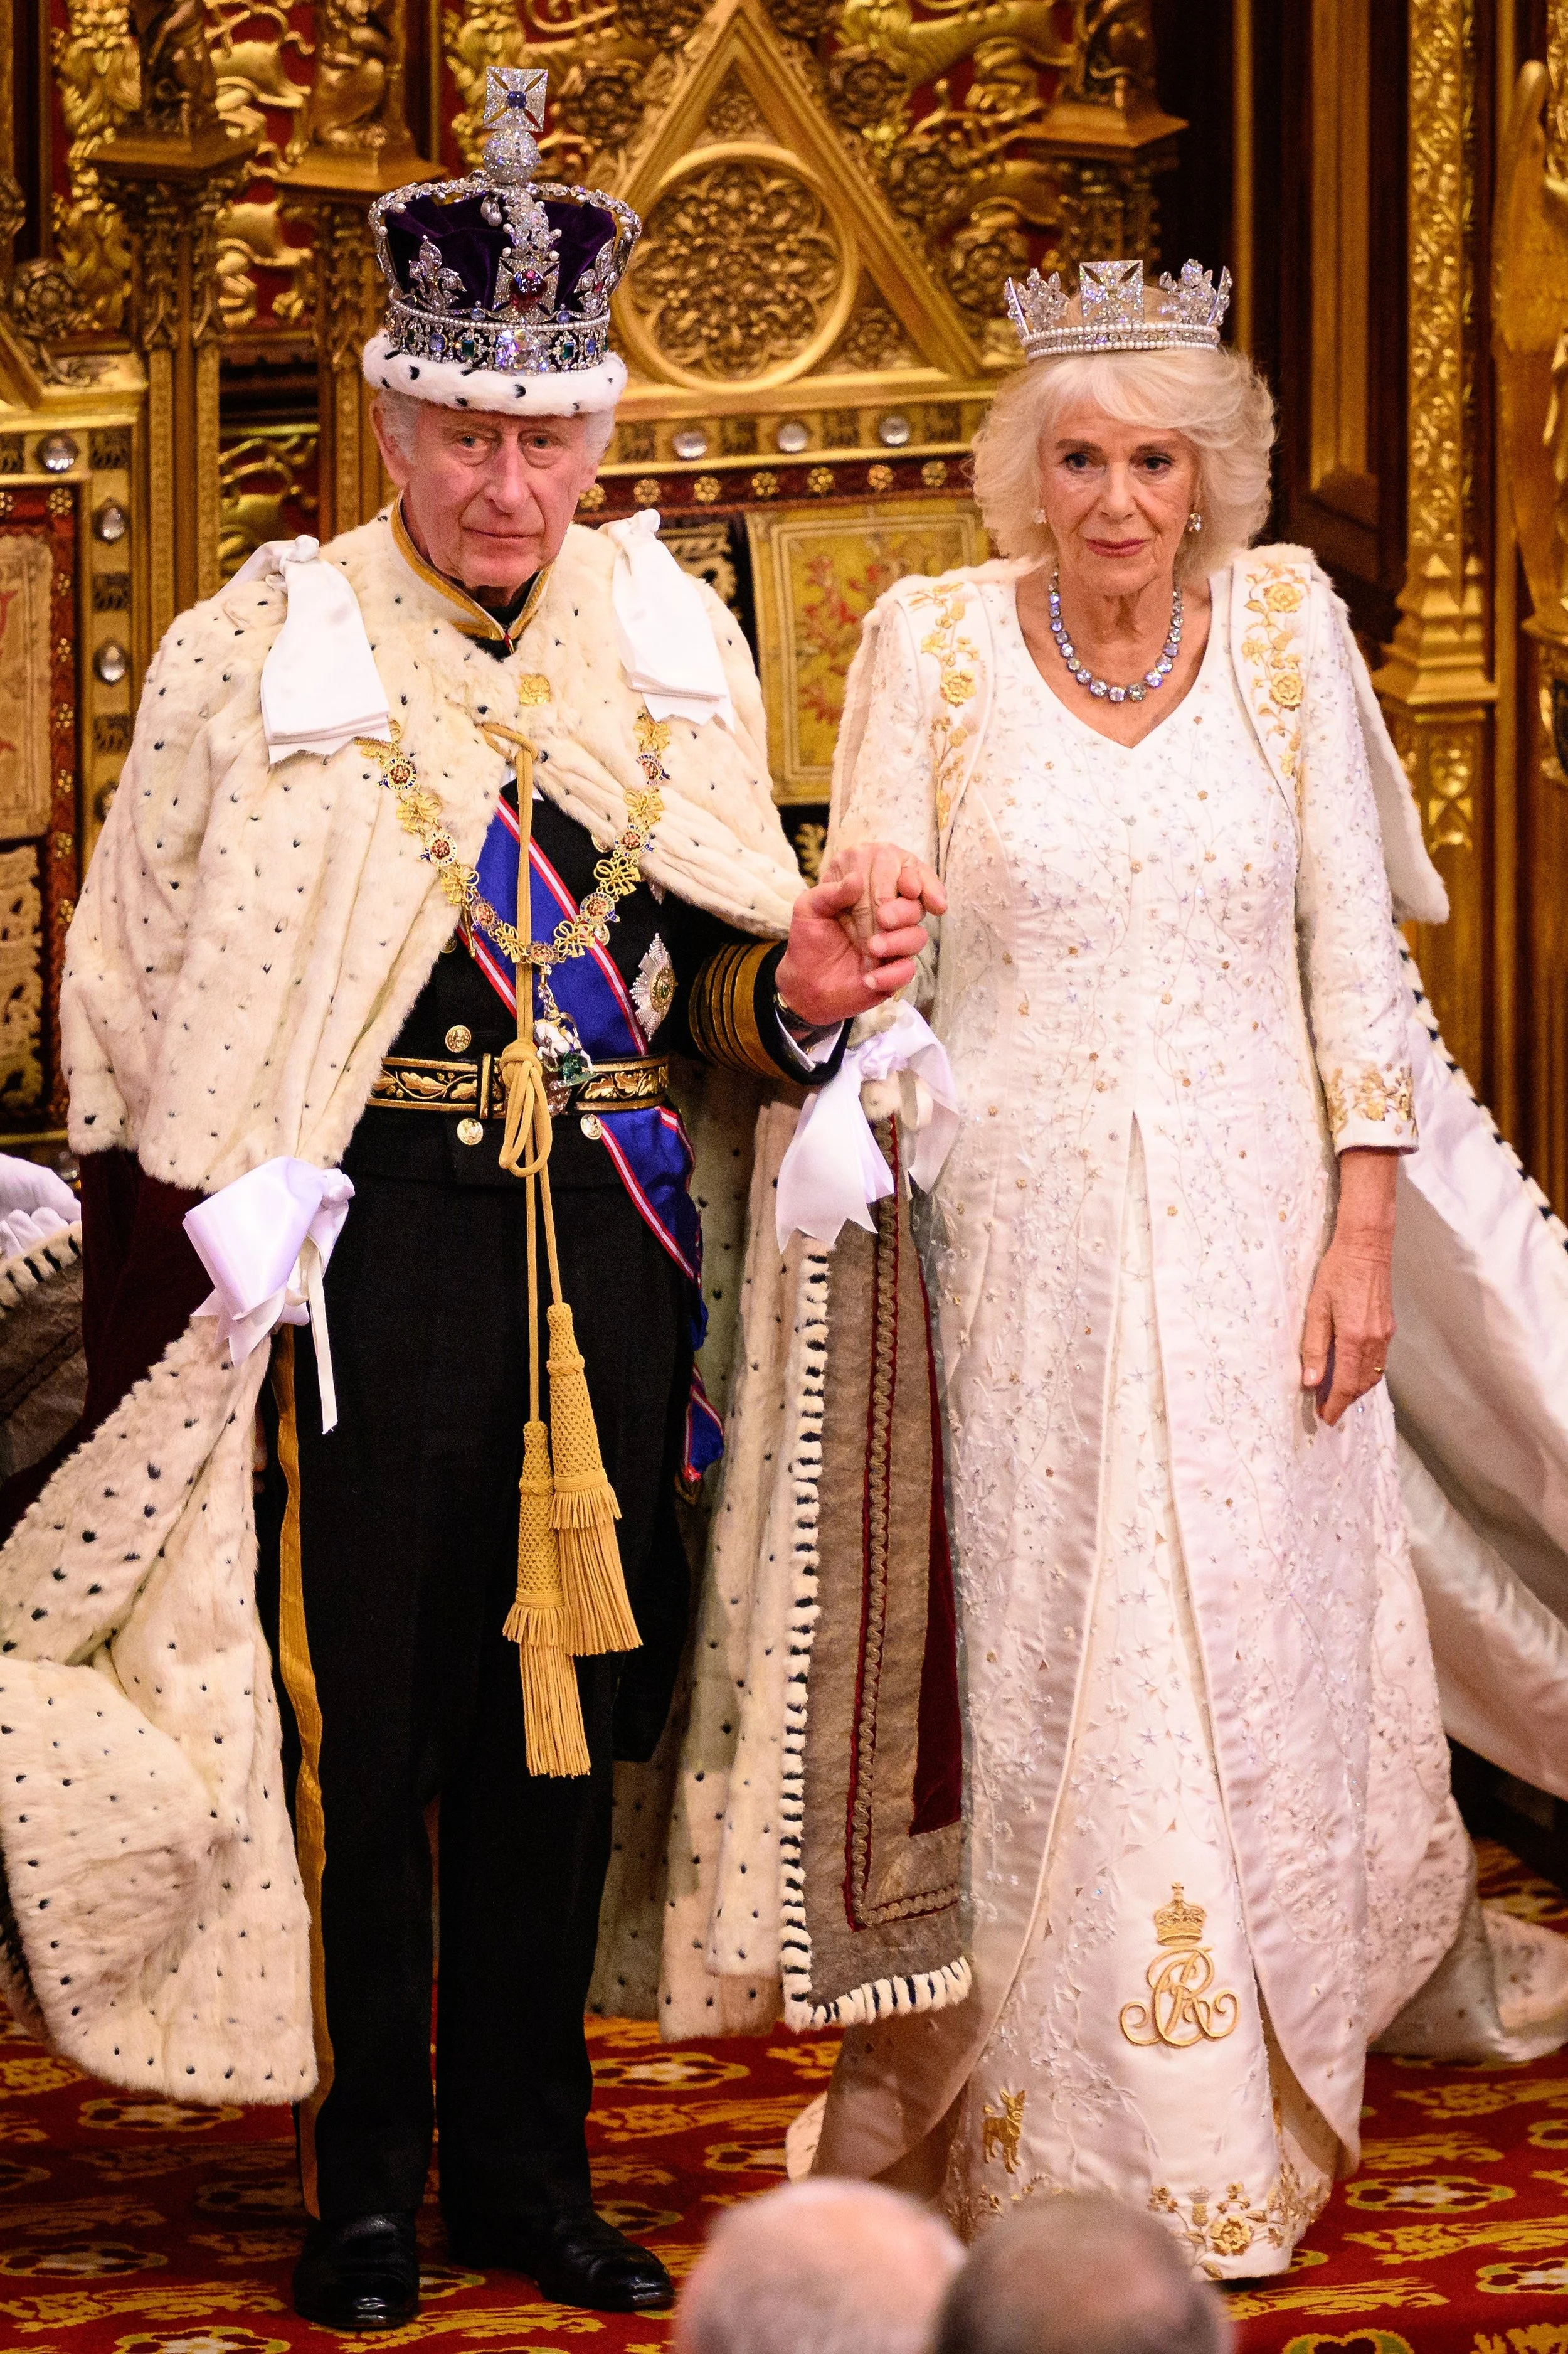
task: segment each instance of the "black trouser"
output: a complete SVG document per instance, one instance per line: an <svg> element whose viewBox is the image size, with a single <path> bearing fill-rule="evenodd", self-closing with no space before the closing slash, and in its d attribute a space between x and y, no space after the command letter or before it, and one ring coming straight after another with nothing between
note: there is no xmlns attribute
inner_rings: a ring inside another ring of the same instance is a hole
<svg viewBox="0 0 1568 2354"><path fill-rule="evenodd" d="M440 1987L437 2067L442 2200L449 2213L525 2214L588 2196L584 2126L592 2088L582 2023L609 1854L612 1732L620 1660L584 1660L577 1669L593 1769L585 1779L534 1779L526 1769L517 1649L501 1633L515 1585L517 1488L527 1386L523 1193L362 1178L326 1281L339 1426L324 1439L310 1334L287 1335L274 1355L275 1473L261 1508L263 1614L278 1657L280 1574L286 1756L312 1763L311 1684L321 1720L317 2037L323 2087L300 2115L307 2200L326 2221L420 2203L430 2150L431 1866L425 1810L439 1795ZM557 1197L563 1290L573 1308L607 1468L620 1499L621 1558L645 1636L664 1654L684 1597L668 1475L689 1363L685 1281L619 1189ZM313 1884L311 1812L304 1791L295 1809L308 1890ZM309 1662L289 1640L291 1575L302 1605Z"/></svg>

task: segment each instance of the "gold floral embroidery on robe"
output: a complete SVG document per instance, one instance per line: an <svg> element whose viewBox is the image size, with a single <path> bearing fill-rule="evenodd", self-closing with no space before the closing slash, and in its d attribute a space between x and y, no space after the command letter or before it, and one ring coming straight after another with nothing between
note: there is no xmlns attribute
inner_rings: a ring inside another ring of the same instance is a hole
<svg viewBox="0 0 1568 2354"><path fill-rule="evenodd" d="M1308 585L1303 570L1282 562L1271 565L1252 577L1243 610L1254 617L1241 642L1245 683L1255 716L1279 744L1279 769L1296 790L1299 813L1301 741L1305 680L1298 644Z"/></svg>
<svg viewBox="0 0 1568 2354"><path fill-rule="evenodd" d="M1324 1073L1322 1084L1331 1129L1336 1138L1356 1119L1379 1125L1387 1122L1414 1129L1414 1121L1413 1072L1406 1065L1384 1072L1372 1065L1351 1071L1336 1069Z"/></svg>
<svg viewBox="0 0 1568 2354"><path fill-rule="evenodd" d="M944 838L953 809L969 728L957 716L977 693L978 649L961 628L969 590L962 583L949 588L935 587L911 596L911 607L928 605L936 607L936 621L920 641L920 652L935 658L938 670L938 690L943 706L930 723L938 841Z"/></svg>
<svg viewBox="0 0 1568 2354"><path fill-rule="evenodd" d="M1155 2214L1170 2217L1196 2258L1200 2271L1217 2277L1217 2259L1234 2260L1245 2254L1258 2241L1276 2248L1293 2243L1315 2217L1327 2196L1327 2185L1316 2199L1307 2192L1289 2159L1282 2159L1277 2185L1261 2200L1253 2199L1243 2183L1231 2183L1217 2199L1205 2188L1196 2188L1185 2203L1162 2184L1150 2192L1149 2206Z"/></svg>

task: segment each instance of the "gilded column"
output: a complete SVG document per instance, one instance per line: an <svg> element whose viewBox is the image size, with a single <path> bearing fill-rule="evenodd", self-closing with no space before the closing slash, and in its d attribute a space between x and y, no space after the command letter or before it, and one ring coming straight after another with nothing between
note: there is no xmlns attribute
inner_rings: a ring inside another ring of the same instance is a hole
<svg viewBox="0 0 1568 2354"><path fill-rule="evenodd" d="M151 632L154 642L179 611L218 588L218 378L220 323L216 303L217 222L258 141L231 133L221 121L204 17L185 0L138 0L133 12L141 75L141 106L99 157L100 172L113 184L126 220L132 249L130 326L146 366L148 383L147 466Z"/></svg>
<svg viewBox="0 0 1568 2354"><path fill-rule="evenodd" d="M1531 606L1519 650L1530 687L1517 749L1516 938L1506 942L1519 979L1515 1072L1520 1129L1514 1140L1560 1211L1568 1206L1568 0L1552 0L1548 12L1548 60L1527 62L1519 74L1502 135L1494 239L1493 344L1497 372L1499 472Z"/></svg>
<svg viewBox="0 0 1568 2354"><path fill-rule="evenodd" d="M366 215L375 196L435 171L419 155L405 119L406 0L317 0L314 77L308 103L286 162L286 182L313 196L317 282L316 327L320 431L319 497L322 537L350 528L376 514L387 492L369 417L369 394L360 371L360 351L378 323L377 279Z"/></svg>
<svg viewBox="0 0 1568 2354"><path fill-rule="evenodd" d="M1399 622L1375 684L1421 810L1428 847L1450 893L1449 925L1420 932L1416 951L1450 1046L1480 1082L1487 1040L1484 982L1487 942L1485 885L1491 721L1497 689L1488 667L1484 535L1475 500L1479 359L1474 331L1477 265L1473 207L1478 59L1474 0L1409 0L1408 550Z"/></svg>

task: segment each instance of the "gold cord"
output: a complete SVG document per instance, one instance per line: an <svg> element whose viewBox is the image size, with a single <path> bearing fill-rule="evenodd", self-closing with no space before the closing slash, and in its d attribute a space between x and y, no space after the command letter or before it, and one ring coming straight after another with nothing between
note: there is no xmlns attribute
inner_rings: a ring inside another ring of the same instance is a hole
<svg viewBox="0 0 1568 2354"><path fill-rule="evenodd" d="M534 749L525 738L498 725L482 731L513 752L517 780L520 849L515 958L517 1035L501 1057L508 1107L499 1164L525 1183L530 1402L520 1486L517 1589L503 1632L519 1645L529 1771L539 1775L580 1776L590 1770L573 1657L636 1649L641 1641L630 1607L615 1530L620 1508L604 1469L582 1358L577 1348L570 1308L563 1301L548 1167L554 1129L535 1033L534 990L536 969L548 996L547 968L531 953L531 852ZM541 1211L550 1278L550 1428L542 1420L537 1242Z"/></svg>

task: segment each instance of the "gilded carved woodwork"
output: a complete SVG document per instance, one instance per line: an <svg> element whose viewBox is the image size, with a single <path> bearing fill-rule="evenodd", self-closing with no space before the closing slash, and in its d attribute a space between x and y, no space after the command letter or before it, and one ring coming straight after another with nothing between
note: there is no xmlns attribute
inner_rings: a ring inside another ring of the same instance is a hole
<svg viewBox="0 0 1568 2354"><path fill-rule="evenodd" d="M998 316L1006 275L1076 255L1147 249L1156 238L1155 182L1172 161L1176 123L1155 101L1149 10L1143 0L1081 0L1070 11L1044 0L642 0L613 9L584 0L532 0L520 15L499 0L470 0L443 12L445 60L461 102L451 130L467 163L477 159L483 74L492 63L544 63L552 77L543 154L553 175L609 186L644 214L645 235L616 302L617 326L634 375L622 416L704 425L712 448L736 412L856 415L853 432L829 440L811 420L812 444L826 451L876 448L874 405L916 389L971 392L981 400L1017 352ZM821 399L785 400L782 387L808 384Z"/></svg>
<svg viewBox="0 0 1568 2354"><path fill-rule="evenodd" d="M313 321L322 462L318 480L322 536L356 525L377 511L388 493L370 421L370 398L358 364L363 345L379 324L380 288L366 223L367 207L378 192L432 174L435 166L420 157L405 116L408 0L317 0L315 56L309 98L280 175L307 203L313 235Z"/></svg>
<svg viewBox="0 0 1568 2354"><path fill-rule="evenodd" d="M819 190L762 143L699 153L687 171L661 195L646 222L628 271L625 301L637 312L641 334L676 380L686 384L755 382L780 364L827 352L845 326L856 288L853 264Z"/></svg>
<svg viewBox="0 0 1568 2354"><path fill-rule="evenodd" d="M1485 540L1477 506L1478 353L1475 323L1478 269L1473 202L1477 94L1480 71L1473 0L1410 0L1408 217L1407 567L1394 636L1375 683L1427 829L1427 844L1450 895L1451 920L1442 928L1417 928L1416 954L1450 1045L1467 1069L1484 1071L1488 1042L1483 982L1487 914L1481 841L1497 688L1487 660Z"/></svg>
<svg viewBox="0 0 1568 2354"><path fill-rule="evenodd" d="M1154 186L1173 159L1175 123L1156 103L1148 0L459 0L443 12L444 65L458 102L445 138L472 162L485 68L527 55L552 73L546 166L567 180L597 179L641 205L649 229L617 309L636 377L627 411L678 419L711 410L715 444L738 408L797 407L756 397L806 378L825 396L803 404L813 450L876 451L878 407L938 388L979 398L1014 355L996 316L1004 275L1076 252L1147 249L1156 234ZM340 355L373 313L334 203L436 167L420 164L405 122L406 0L319 0L308 16L277 0L63 0L69 24L55 35L56 80L64 132L53 253L16 274L10 302L37 368L92 373L92 353L58 354L59 341L122 330L132 269L120 196L126 177L99 161L123 126L188 134L219 122L252 152L217 214L212 259L217 334L248 357L299 345L324 309L316 345L328 409L348 391ZM363 413L327 427L323 518L351 520L381 488ZM167 260L160 222L143 198L136 214L153 260ZM4 156L0 154L0 248L5 236Z"/></svg>
<svg viewBox="0 0 1568 2354"><path fill-rule="evenodd" d="M260 315L261 284L270 282L270 323L299 330L309 326L314 283L314 254L312 246L291 242L284 233L284 205L276 197L268 203L243 201L225 206L217 221L216 261L217 302L225 334L256 325Z"/></svg>
<svg viewBox="0 0 1568 2354"><path fill-rule="evenodd" d="M1504 138L1495 239L1493 331L1501 439L1514 524L1537 628L1554 636L1568 636L1568 156L1550 135L1559 113L1545 65L1531 61L1520 72Z"/></svg>
<svg viewBox="0 0 1568 2354"><path fill-rule="evenodd" d="M226 580L261 546L270 540L310 533L319 536L319 503L315 484L320 434L316 425L264 427L223 440L219 463L220 519L219 569Z"/></svg>
<svg viewBox="0 0 1568 2354"><path fill-rule="evenodd" d="M1568 1202L1568 929L1563 912L1568 867L1568 104L1562 78L1568 66L1568 5L1554 0L1548 17L1548 60L1526 63L1519 76L1501 143L1494 239L1493 351L1498 391L1498 446L1506 506L1532 609L1521 631L1529 715L1520 736L1518 787L1520 946L1529 1006L1519 1080L1530 1163L1559 1208Z"/></svg>
<svg viewBox="0 0 1568 2354"><path fill-rule="evenodd" d="M403 0L316 0L314 67L308 99L286 159L296 165L313 148L355 164L368 158L394 167L398 175L418 166L418 154L405 119L406 31ZM384 169L378 185L391 184Z"/></svg>
<svg viewBox="0 0 1568 2354"><path fill-rule="evenodd" d="M249 178L219 217L217 253L218 301L223 334L230 341L257 329L263 339L270 334L302 334L308 328L313 278L308 219L276 189L275 175L294 139L309 97L308 75L315 40L299 28L283 0L207 0L217 108L225 125L254 144Z"/></svg>
<svg viewBox="0 0 1568 2354"><path fill-rule="evenodd" d="M49 36L55 90L64 134L63 188L57 186L52 200L53 254L29 260L16 272L9 291L10 315L37 363L58 337L84 332L117 330L122 324L129 262L122 221L92 159L137 108L140 95L140 60L126 0L68 0L67 26L51 27Z"/></svg>
<svg viewBox="0 0 1568 2354"><path fill-rule="evenodd" d="M129 323L147 371L148 544L151 622L159 635L177 613L218 586L218 376L221 317L217 263L219 222L247 172L257 141L223 122L204 15L196 0L133 0L140 61L140 107L103 149L99 169L116 189L131 247Z"/></svg>
<svg viewBox="0 0 1568 2354"><path fill-rule="evenodd" d="M316 335L319 414L322 430L321 507L323 537L349 527L376 513L386 493L360 362L364 344L379 321L379 285L366 226L366 202L322 196L315 206Z"/></svg>
<svg viewBox="0 0 1568 2354"><path fill-rule="evenodd" d="M203 0L132 0L132 16L140 66L140 100L135 122L144 132L189 139L214 127L217 122L217 82L210 50Z"/></svg>

